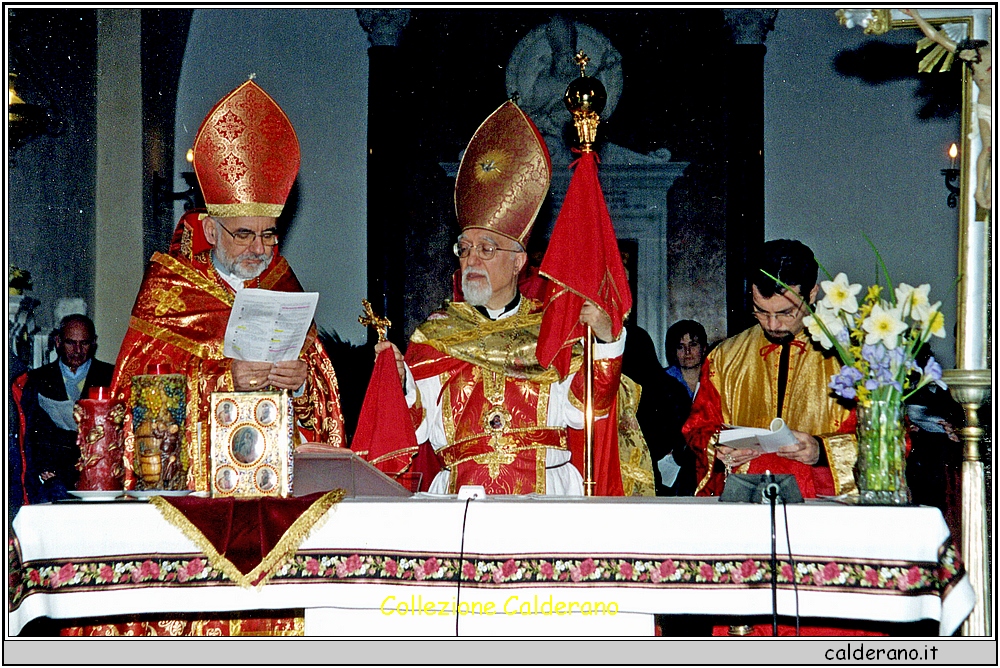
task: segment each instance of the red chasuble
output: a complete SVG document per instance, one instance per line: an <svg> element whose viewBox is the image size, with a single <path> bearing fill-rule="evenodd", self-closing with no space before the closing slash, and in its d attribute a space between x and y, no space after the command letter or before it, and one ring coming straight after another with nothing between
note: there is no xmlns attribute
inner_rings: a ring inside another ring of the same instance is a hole
<svg viewBox="0 0 1000 668"><path fill-rule="evenodd" d="M452 491L466 484L483 485L490 494L545 493L545 448L569 449L566 427L546 424L550 386L559 379L556 370L541 368L534 356L541 316L539 303L524 298L517 315L492 322L466 303L451 303L446 310L434 313L413 335L405 357L416 380L439 375L442 383L441 401L449 444L437 452L451 472ZM613 408L620 375L621 358L601 360L595 364L595 414L606 415ZM615 479L618 491L622 487L616 452L596 459L608 463L605 479ZM571 401L582 409L583 375L578 373L571 385ZM418 402L412 409L414 426L420 426L425 406ZM580 357L574 357L572 371L579 369ZM420 397L423 402L437 401L437 397Z"/></svg>
<svg viewBox="0 0 1000 668"><path fill-rule="evenodd" d="M133 308L129 329L121 347L112 384L113 397L127 403L130 397L132 376L145 373L150 364L170 364L175 372L187 376L187 406L184 427L184 448L182 464L188 469L188 488L208 491L210 471L210 397L212 392L234 390L230 359L223 357L223 340L235 294L214 269L209 251L193 252L199 245L195 232L201 225L185 216L178 228L171 254L154 253ZM311 442L323 442L342 447L346 445L337 382L333 367L312 325L300 356L309 365L304 394L292 400L298 425ZM276 252L271 264L259 278L248 282L249 287L294 292L302 290L287 261ZM126 489L134 487L135 475L132 465L135 452L131 416L126 415L124 452L126 473Z"/></svg>

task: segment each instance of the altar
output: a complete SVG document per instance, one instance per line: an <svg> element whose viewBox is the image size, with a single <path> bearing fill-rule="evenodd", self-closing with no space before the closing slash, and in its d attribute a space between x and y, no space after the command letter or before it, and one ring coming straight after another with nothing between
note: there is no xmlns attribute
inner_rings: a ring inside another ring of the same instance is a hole
<svg viewBox="0 0 1000 668"><path fill-rule="evenodd" d="M757 615L771 614L769 507L693 498L649 499L498 497L473 500L420 496L411 499L349 498L336 505L264 586L241 588L208 563L205 554L150 503L139 501L61 503L24 506L13 523L17 539L9 548L8 629L14 635L35 617L66 619L145 613L305 609L305 635L653 635L653 613ZM941 635L951 635L973 608L975 597L940 512L936 508L848 506L829 501L812 501L786 508L793 563L788 557L783 510L777 511L779 615L896 621L938 620Z"/></svg>

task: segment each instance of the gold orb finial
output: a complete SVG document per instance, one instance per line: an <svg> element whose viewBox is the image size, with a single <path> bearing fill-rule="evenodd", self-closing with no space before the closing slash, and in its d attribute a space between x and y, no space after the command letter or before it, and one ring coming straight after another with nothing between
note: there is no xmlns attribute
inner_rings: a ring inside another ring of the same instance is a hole
<svg viewBox="0 0 1000 668"><path fill-rule="evenodd" d="M589 57L581 50L575 56L575 61L580 68L581 76L570 83L564 96L564 103L573 116L573 121L580 139L581 149L585 152L591 151L591 146L596 139L596 129L600 121L600 116L607 102L607 93L605 87L598 79L586 75L585 70Z"/></svg>

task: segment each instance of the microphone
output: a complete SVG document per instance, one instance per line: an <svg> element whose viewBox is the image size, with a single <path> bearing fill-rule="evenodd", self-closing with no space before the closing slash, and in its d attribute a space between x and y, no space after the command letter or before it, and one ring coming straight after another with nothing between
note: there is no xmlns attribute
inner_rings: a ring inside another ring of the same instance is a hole
<svg viewBox="0 0 1000 668"><path fill-rule="evenodd" d="M780 497L780 489L773 476L770 470L766 470L764 477L765 487L764 485L763 496L769 501L774 502Z"/></svg>

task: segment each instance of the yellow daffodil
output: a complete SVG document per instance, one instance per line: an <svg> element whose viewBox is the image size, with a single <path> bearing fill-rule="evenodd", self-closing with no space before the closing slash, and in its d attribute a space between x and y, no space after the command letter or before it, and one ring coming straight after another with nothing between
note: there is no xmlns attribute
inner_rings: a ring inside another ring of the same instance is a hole
<svg viewBox="0 0 1000 668"><path fill-rule="evenodd" d="M830 337L835 337L845 329L844 324L837 315L837 311L828 307L821 301L816 307L814 313L804 318L803 323L809 332L812 339L818 342L826 349L832 348L834 344Z"/></svg>
<svg viewBox="0 0 1000 668"><path fill-rule="evenodd" d="M895 294L897 298L897 306L902 309L902 313L906 315L910 315L914 320L922 322L926 319L930 311L929 293L930 289L930 284L923 284L915 288L905 283L901 283L895 290Z"/></svg>
<svg viewBox="0 0 1000 668"><path fill-rule="evenodd" d="M940 301L929 307L929 313L924 325L926 329L932 335L941 338L946 337L945 326L945 322L943 314L938 310L941 303Z"/></svg>
<svg viewBox="0 0 1000 668"><path fill-rule="evenodd" d="M872 345L882 341L887 349L892 350L897 347L899 335L907 329L906 323L902 320L900 308L884 308L879 304L875 304L872 308L870 315L861 325L866 332L865 344Z"/></svg>
<svg viewBox="0 0 1000 668"><path fill-rule="evenodd" d="M819 304L835 312L843 310L848 313L854 313L858 311L857 295L862 289L862 284L850 284L845 273L840 272L833 281L822 281L821 286L824 291L825 295Z"/></svg>

